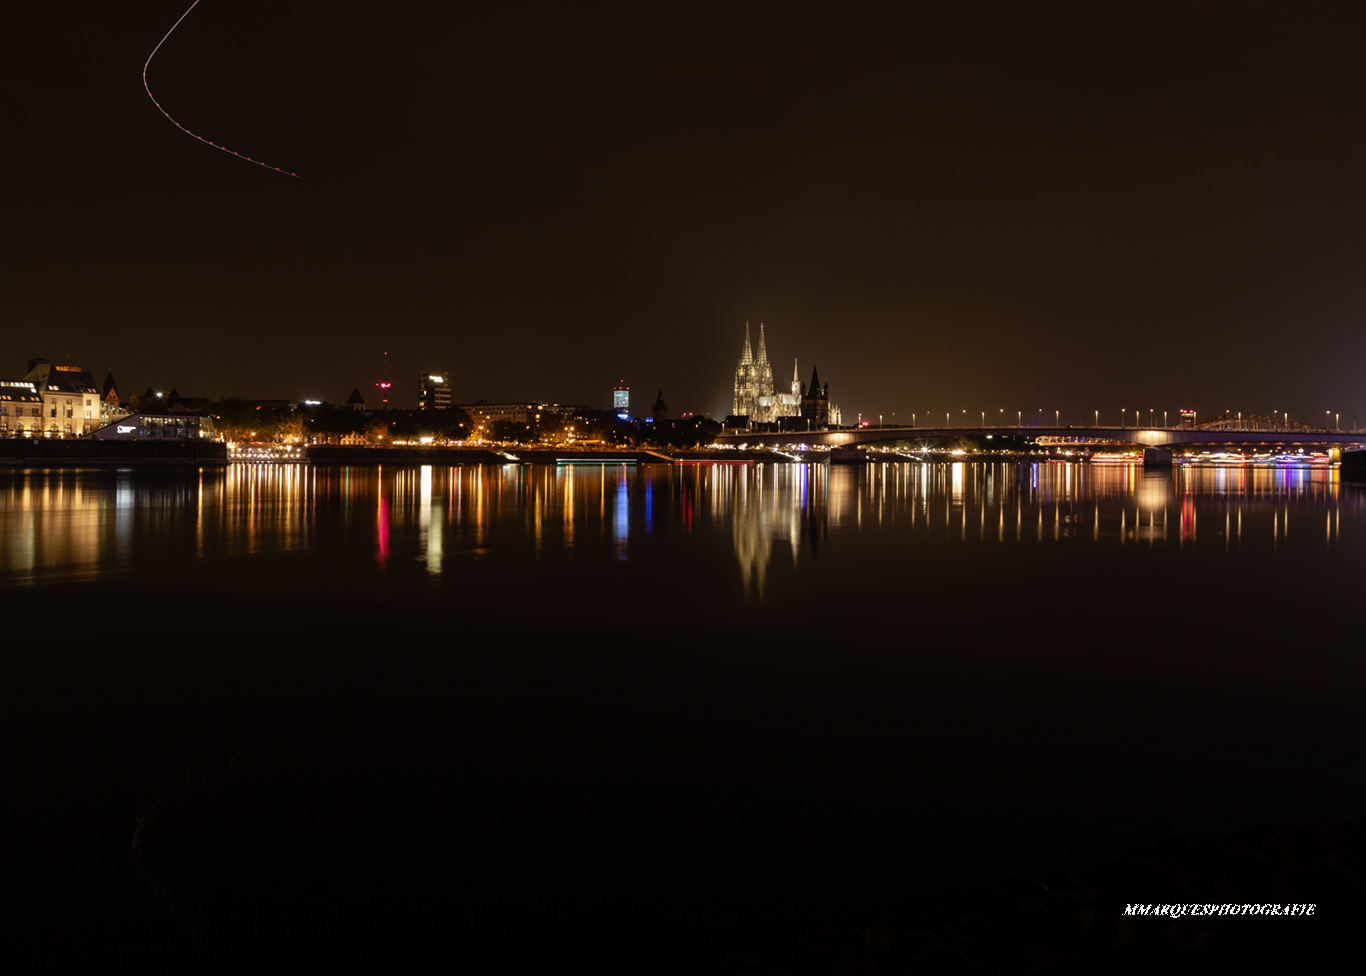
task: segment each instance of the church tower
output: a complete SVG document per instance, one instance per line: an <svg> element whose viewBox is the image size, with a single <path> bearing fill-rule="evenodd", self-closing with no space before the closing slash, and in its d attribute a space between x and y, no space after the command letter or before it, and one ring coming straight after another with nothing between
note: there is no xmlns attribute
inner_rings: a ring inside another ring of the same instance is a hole
<svg viewBox="0 0 1366 976"><path fill-rule="evenodd" d="M771 420L771 399L774 393L773 371L766 354L764 331L764 326L761 322L758 357L754 365L754 378L757 397L768 397L769 410L760 409L766 415L757 419L766 422Z"/></svg>
<svg viewBox="0 0 1366 976"><path fill-rule="evenodd" d="M756 398L753 392L754 386L754 367L748 322L746 322L744 345L741 360L736 370L732 414L738 416L751 416L757 408Z"/></svg>
<svg viewBox="0 0 1366 976"><path fill-rule="evenodd" d="M828 386L821 387L817 371L814 366L810 384L803 396L801 406L803 418L809 421L811 429L823 429L830 423L830 412L828 394Z"/></svg>

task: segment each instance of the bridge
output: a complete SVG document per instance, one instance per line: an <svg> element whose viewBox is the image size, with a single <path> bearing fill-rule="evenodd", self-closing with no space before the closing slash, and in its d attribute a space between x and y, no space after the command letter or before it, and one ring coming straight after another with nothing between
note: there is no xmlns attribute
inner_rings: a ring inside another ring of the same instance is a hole
<svg viewBox="0 0 1366 976"><path fill-rule="evenodd" d="M1073 446L1092 447L1133 445L1143 447L1145 465L1171 465L1173 448L1192 446L1243 448L1344 448L1366 446L1366 430L1346 431L1319 430L1300 426L1277 429L1253 429L1219 425L1170 427L1036 426L914 427L873 426L817 431L727 433L717 438L717 444L782 445L798 442L812 446L845 447L904 440L925 441L948 438L1026 438L1044 446Z"/></svg>

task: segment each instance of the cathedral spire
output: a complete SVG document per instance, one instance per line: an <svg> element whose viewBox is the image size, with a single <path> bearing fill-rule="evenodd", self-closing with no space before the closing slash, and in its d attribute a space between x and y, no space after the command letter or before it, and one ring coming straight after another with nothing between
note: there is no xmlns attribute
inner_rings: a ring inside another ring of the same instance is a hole
<svg viewBox="0 0 1366 976"><path fill-rule="evenodd" d="M758 362L761 366L767 364L763 323L761 321L760 328Z"/></svg>
<svg viewBox="0 0 1366 976"><path fill-rule="evenodd" d="M753 359L751 348L750 334L749 329L749 322L746 323L744 347L741 362L742 365L752 363Z"/></svg>

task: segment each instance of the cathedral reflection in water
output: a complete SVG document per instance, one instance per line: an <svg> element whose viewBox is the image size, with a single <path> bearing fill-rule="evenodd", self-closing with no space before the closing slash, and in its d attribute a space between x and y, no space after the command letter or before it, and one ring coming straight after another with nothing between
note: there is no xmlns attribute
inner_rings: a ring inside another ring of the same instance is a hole
<svg viewBox="0 0 1366 976"><path fill-rule="evenodd" d="M1339 483L1333 469L1248 466L1147 471L1139 466L906 462L852 466L711 463L601 467L504 466L347 468L292 465L232 465L226 470L0 471L0 578L12 584L96 580L152 569L159 577L190 579L199 567L229 567L246 579L266 565L255 557L311 558L309 573L336 580L418 572L432 584L470 578L463 565L506 576L506 587L535 589L540 567L571 563L581 571L617 563L629 574L646 567L663 587L686 575L715 582L730 574L747 599L763 599L776 569L820 576L825 554L848 560L855 550L892 563L939 546L1095 544L1236 549L1347 545L1366 530L1366 490ZM863 572L845 561L840 573Z"/></svg>

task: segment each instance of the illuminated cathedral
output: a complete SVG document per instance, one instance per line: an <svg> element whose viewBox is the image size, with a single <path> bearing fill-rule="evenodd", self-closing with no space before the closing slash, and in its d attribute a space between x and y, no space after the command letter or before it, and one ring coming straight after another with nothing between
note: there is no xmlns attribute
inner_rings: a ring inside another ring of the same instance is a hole
<svg viewBox="0 0 1366 976"><path fill-rule="evenodd" d="M828 403L828 385L821 388L813 370L813 387L808 391L799 380L797 362L794 358L794 371L789 392L776 393L772 367L767 358L763 324L761 323L757 357L752 353L749 326L747 322L741 360L736 369L732 413L736 417L747 417L750 425L775 423L792 429L800 425L797 418L807 418L813 428L840 424L839 408Z"/></svg>

